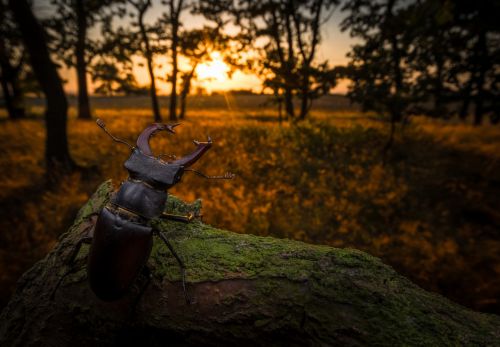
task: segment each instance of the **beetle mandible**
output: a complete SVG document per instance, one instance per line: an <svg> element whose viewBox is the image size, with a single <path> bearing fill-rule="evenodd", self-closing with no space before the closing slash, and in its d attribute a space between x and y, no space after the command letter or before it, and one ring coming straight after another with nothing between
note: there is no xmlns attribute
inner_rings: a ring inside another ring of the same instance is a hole
<svg viewBox="0 0 500 347"><path fill-rule="evenodd" d="M132 146L125 141L114 136L107 130L103 121L98 118L97 123L114 141L130 146L131 154L124 165L130 176L122 183L116 194L106 206L100 211L94 228L89 229L86 235L77 242L70 256L70 262L73 262L83 243L91 243L87 264L87 271L90 287L97 297L104 301L118 300L126 294L141 271L145 268L152 249L153 235L159 236L169 249L177 261L181 270L183 288L187 303L189 299L185 287L185 265L168 240L166 235L153 227L151 221L157 218L169 219L181 222L189 222L195 217L191 214L184 216L168 214L164 212L169 189L180 181L185 171L191 171L205 178L220 179L232 179L235 175L229 172L222 176L209 176L188 168L198 160L213 144L209 136L207 142L193 141L197 148L193 152L181 158L170 161L163 161L160 156L154 156L149 145L150 138L157 132L164 131L175 134L174 128L180 124L167 124L155 123L144 129L137 139L136 146ZM52 298L64 278L71 273L71 269L61 276L52 293Z"/></svg>

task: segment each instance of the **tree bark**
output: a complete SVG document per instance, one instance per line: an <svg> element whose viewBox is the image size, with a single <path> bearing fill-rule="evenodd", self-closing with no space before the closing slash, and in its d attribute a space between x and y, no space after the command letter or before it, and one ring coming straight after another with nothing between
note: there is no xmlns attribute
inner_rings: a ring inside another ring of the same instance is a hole
<svg viewBox="0 0 500 347"><path fill-rule="evenodd" d="M360 251L310 245L294 241L238 234L216 229L198 221L187 225L174 222L158 223L158 227L166 233L177 252L183 259L187 268L187 286L192 302L188 305L184 300L179 269L175 260L160 240L156 240L148 264L152 271L152 281L134 308L137 292L132 291L122 299L109 303L99 301L90 290L86 280L85 262L88 246L80 250L73 268L73 273L64 280L52 302L49 297L61 274L68 270L67 258L84 231L92 224L91 217L108 201L112 187L109 181L102 185L86 205L82 208L69 232L63 235L54 250L21 277L15 294L0 316L0 346L82 346L137 345L158 346L167 344L176 346L223 345L253 346L260 345L284 346L437 345L496 345L500 332L500 317L473 312L437 295L424 291L374 257ZM200 202L188 205L170 196L167 210L174 213L199 212Z"/></svg>
<svg viewBox="0 0 500 347"><path fill-rule="evenodd" d="M76 3L77 27L77 39L75 52L76 58L76 64L78 88L78 119L90 120L91 118L90 106L88 93L87 76L87 63L85 54L86 50L87 28L87 18L83 0L77 0Z"/></svg>
<svg viewBox="0 0 500 347"><path fill-rule="evenodd" d="M11 10L17 23L30 58L32 68L43 92L46 98L46 110L45 114L46 128L46 144L45 153L48 169L58 168L71 169L75 166L69 153L66 128L67 122L67 100L55 65L52 61L48 50L44 30L33 14L26 0L9 0L8 3Z"/></svg>

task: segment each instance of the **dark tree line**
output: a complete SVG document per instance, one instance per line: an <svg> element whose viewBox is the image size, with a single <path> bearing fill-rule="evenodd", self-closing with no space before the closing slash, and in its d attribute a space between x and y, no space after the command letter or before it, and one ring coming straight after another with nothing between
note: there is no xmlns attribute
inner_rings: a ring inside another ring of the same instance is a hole
<svg viewBox="0 0 500 347"><path fill-rule="evenodd" d="M58 65L52 53L56 53L57 60L76 70L78 85L78 118L87 120L91 117L88 93L87 74L91 72L93 81L97 83L96 91L134 93L140 91L133 74L131 56L140 51L147 60L151 83L150 91L155 119L161 121L155 85L153 54L169 51L160 45L169 40L174 69L168 79L172 85L170 120L177 119L177 75L181 74L182 79L180 116L184 117L186 107L185 100L197 65L217 47L222 47L221 40L214 37L220 30L208 27L191 31L181 30L180 13L191 8L181 1L167 2L169 13L160 18L156 27L147 27L143 21L145 12L150 5L149 1L132 0L126 1L138 12L136 17L139 30L135 35L128 29L112 27L113 18L122 17L127 13L122 1L53 0L52 4L57 10L55 16L42 20L36 18L28 1L2 0L0 4L0 79L3 97L10 118L20 118L24 116L23 96L27 89L21 87L21 81L31 81L31 71L46 100L45 116L47 133L45 153L49 171L56 168L70 170L76 167L69 153L66 127L68 103L58 71ZM192 68L187 72L181 71L175 64L178 54L183 54L191 60ZM90 40L88 30L97 23L101 26L101 36L100 40ZM151 35L155 33L159 36L157 46L151 46ZM168 34L162 35L164 29Z"/></svg>
<svg viewBox="0 0 500 347"><path fill-rule="evenodd" d="M24 92L26 79L29 75L30 71L26 62L27 58L27 54L22 42L21 34L16 25L11 12L9 11L7 1L0 0L0 23L3 23L0 27L0 80L3 97L9 118L14 119L22 118L25 116L24 101Z"/></svg>
<svg viewBox="0 0 500 347"><path fill-rule="evenodd" d="M148 74L150 79L150 89L151 103L155 122L161 122L162 119L157 94L155 71L154 73L153 56L156 50L152 46L150 37L151 31L155 32L155 28L149 28L144 21L145 15L152 5L151 0L128 0L128 3L138 12L136 13L137 19L136 26L139 28L140 40L139 48L147 63ZM156 33L160 35L162 33Z"/></svg>
<svg viewBox="0 0 500 347"><path fill-rule="evenodd" d="M114 3L118 3L121 1L109 0L52 0L51 2L55 9L55 14L51 19L47 21L51 29L51 43L52 49L66 66L71 68L75 68L77 80L78 106L77 118L82 119L91 119L91 111L88 90L87 76L93 59L97 49L95 40L90 39L88 32L97 23L107 20L107 16L113 15L107 11Z"/></svg>
<svg viewBox="0 0 500 347"><path fill-rule="evenodd" d="M41 23L33 14L28 1L0 0L0 80L6 108L11 119L24 116L23 94L36 83L46 97L47 143L46 154L49 164L58 162L66 166L72 166L66 139L67 102L57 70L57 62L75 70L78 84L78 119L90 119L91 115L87 78L90 74L97 93L112 94L149 93L154 121L162 121L162 116L157 93L157 81L166 81L171 87L168 116L171 121L186 116L186 101L199 64L210 60L212 52L220 52L232 69L240 69L254 73L261 77L264 89L272 92L282 119L282 110L287 120L298 121L307 118L314 100L331 91L340 76L352 80L348 96L364 108L388 116L394 129L396 124L412 114L424 114L443 118L457 115L464 119L472 112L475 124L480 124L487 117L494 123L499 122L500 50L500 25L495 16L500 10L499 1L395 0L270 0L265 2L245 0L166 0L156 3L157 17L155 22L146 24L145 17L155 4L154 0L109 0L103 1L53 0L54 15ZM321 29L333 11L340 9L345 16L340 28L358 40L348 55L348 66L331 67L327 61L319 61L317 52L321 42ZM139 87L134 74L134 56L143 56L149 77L149 86ZM204 28L190 29L182 25L183 16L190 13L203 16L207 24ZM167 56L170 69L162 77L156 59L159 55ZM224 29L230 24L239 29L236 34L228 35ZM90 30L98 31L101 35L89 35ZM180 56L188 64L179 65Z"/></svg>
<svg viewBox="0 0 500 347"><path fill-rule="evenodd" d="M342 9L347 15L341 25L342 30L348 30L353 37L361 39L361 43L355 45L349 55L350 61L347 67L337 68L337 72L353 81L348 96L365 109L387 114L393 124L412 114L426 114L431 116L447 118L455 114L464 119L472 112L474 117L474 124L481 124L486 114L494 124L499 121L500 42L500 23L496 15L500 10L500 3L494 0L468 1L425 0L421 1L393 0L357 0L345 2Z"/></svg>
<svg viewBox="0 0 500 347"><path fill-rule="evenodd" d="M235 17L235 23L241 28L243 35L248 41L248 45L252 45L263 39L264 43L258 51L257 58L252 59L252 72L257 73L263 81L264 86L272 90L278 104L281 120L281 110L283 104L286 117L290 120L304 120L309 113L313 100L329 92L335 84L333 69L329 66L328 61L318 62L316 58L317 49L321 40L321 27L330 11L338 5L339 1L335 0L275 0L263 2L247 0L240 0L234 4L231 12ZM300 107L297 115L294 103L295 98L300 99Z"/></svg>
<svg viewBox="0 0 500 347"><path fill-rule="evenodd" d="M56 66L52 60L48 49L47 38L43 28L35 17L29 5L26 0L8 0L8 5L17 24L34 73L45 96L46 100L45 120L46 124L46 148L45 150L48 169L57 168L72 169L74 165L69 153L66 131L67 113L68 104Z"/></svg>

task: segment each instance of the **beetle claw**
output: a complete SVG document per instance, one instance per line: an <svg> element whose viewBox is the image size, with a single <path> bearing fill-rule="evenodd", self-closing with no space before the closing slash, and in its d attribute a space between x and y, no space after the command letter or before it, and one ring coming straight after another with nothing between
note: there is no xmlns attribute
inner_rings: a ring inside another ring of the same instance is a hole
<svg viewBox="0 0 500 347"><path fill-rule="evenodd" d="M170 132L174 134L175 134L175 132L174 128L182 124L180 123L174 123L176 124L168 125L167 124L166 129Z"/></svg>
<svg viewBox="0 0 500 347"><path fill-rule="evenodd" d="M195 140L193 140L193 143L197 146L201 144L203 145L204 144L212 144L212 140L210 136L209 135L206 142L202 142Z"/></svg>

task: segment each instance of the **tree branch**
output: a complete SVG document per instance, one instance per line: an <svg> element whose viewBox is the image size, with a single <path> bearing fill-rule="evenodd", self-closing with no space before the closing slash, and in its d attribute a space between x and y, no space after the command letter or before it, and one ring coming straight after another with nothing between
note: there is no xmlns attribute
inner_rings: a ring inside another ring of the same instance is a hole
<svg viewBox="0 0 500 347"><path fill-rule="evenodd" d="M500 317L473 312L449 301L441 296L424 291L375 258L360 251L310 245L299 242L231 233L197 222L187 225L174 222L160 222L155 226L165 233L186 265L187 287L193 302L188 306L184 299L179 269L175 260L161 242L155 242L149 262L153 277L135 309L133 305L138 293L134 291L114 303L99 302L89 288L85 268L88 246L78 253L73 273L63 281L52 302L48 297L61 274L68 270L67 259L78 239L92 224L92 216L108 201L112 188L110 181L102 185L86 205L82 207L73 225L50 254L24 274L12 299L0 316L0 346L23 346L40 344L51 346L161 345L166 343L182 346L211 345L236 345L244 346L267 345L289 346L320 345L496 345L500 331ZM188 205L170 196L167 212L179 214L199 213L200 202Z"/></svg>

